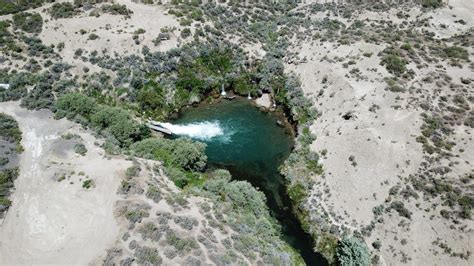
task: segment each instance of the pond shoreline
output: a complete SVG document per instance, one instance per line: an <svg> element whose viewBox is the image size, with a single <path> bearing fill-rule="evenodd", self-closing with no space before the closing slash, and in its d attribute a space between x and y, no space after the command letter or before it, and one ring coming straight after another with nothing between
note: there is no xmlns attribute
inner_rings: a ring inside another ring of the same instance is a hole
<svg viewBox="0 0 474 266"><path fill-rule="evenodd" d="M226 112L226 107L238 106L232 111L245 116L246 109L251 109L252 112L244 122L246 127L252 128L259 125L251 125L255 120L257 124L265 122L257 119L262 119L266 121L265 127L271 127L276 133L263 145L270 146L278 145L278 136L283 133L289 141L286 153L276 155L274 162L270 162L271 166L257 166L253 165L263 159L258 156L254 158L242 158L242 160L251 162L240 162L238 158L225 159L219 158L221 151L212 151L208 156L209 168L224 168L230 171L235 180L243 180L248 181L267 196L267 205L273 216L282 227L282 238L299 253L309 265L326 265L327 263L321 255L313 251L313 240L310 234L304 231L298 218L294 211L294 204L287 194L288 182L279 172L279 168L294 150L297 125L289 122L282 107L272 110L260 107L252 100L247 100L246 97L237 96L232 100L221 98L210 98L211 100L203 101L198 104L183 108L172 122L184 125L184 124L199 121L205 121L195 113L203 112L206 120L212 120L220 117L217 113ZM255 151L265 157L264 153L265 147L260 148ZM264 141L269 136L261 136L255 141ZM215 144L210 141L203 141L215 149ZM246 149L250 147L240 147L228 146L234 149ZM265 171L260 174L256 171ZM261 162L265 165L269 162ZM279 130L282 133L276 134ZM217 157L213 152L218 153ZM217 110L212 108L222 108ZM252 167L257 167L254 171ZM272 169L264 170L269 167ZM272 149L272 147L265 148Z"/></svg>
<svg viewBox="0 0 474 266"><path fill-rule="evenodd" d="M178 111L172 113L165 121L168 122L172 122L179 119L183 113L194 108L199 107L213 105L223 102L228 102L242 100L248 100L254 107L258 108L261 112L266 113L271 113L277 118L279 122L279 126L283 127L293 138L297 138L297 130L298 124L295 120L291 119L290 112L286 112L284 106L280 106L268 108L257 103L257 98L248 99L248 98L230 91L231 95L235 98L227 99L219 95L214 96L210 95L205 99L199 102L185 106L181 107ZM273 99L270 100L273 101Z"/></svg>

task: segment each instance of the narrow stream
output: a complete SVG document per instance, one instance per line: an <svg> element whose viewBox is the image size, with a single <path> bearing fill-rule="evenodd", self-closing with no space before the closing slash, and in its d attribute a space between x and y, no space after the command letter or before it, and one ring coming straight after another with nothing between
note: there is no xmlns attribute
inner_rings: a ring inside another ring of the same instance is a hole
<svg viewBox="0 0 474 266"><path fill-rule="evenodd" d="M281 225L284 239L301 254L307 265L328 265L321 255L312 251L312 238L303 231L299 222L292 212L290 199L287 195L283 177L278 173L278 168L289 155L294 144L293 138L284 127L278 126L276 115L262 112L245 99L237 99L233 101L226 101L197 107L184 110L178 119L173 122L173 132L178 132L182 135L186 135L207 144L206 152L210 166L228 169L236 180L246 180L265 193L270 211Z"/></svg>

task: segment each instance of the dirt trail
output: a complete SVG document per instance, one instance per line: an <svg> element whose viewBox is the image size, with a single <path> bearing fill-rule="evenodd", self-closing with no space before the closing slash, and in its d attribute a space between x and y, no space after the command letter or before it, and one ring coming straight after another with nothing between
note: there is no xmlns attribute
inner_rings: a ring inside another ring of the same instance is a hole
<svg viewBox="0 0 474 266"><path fill-rule="evenodd" d="M113 208L117 197L116 193L119 182L119 176L131 163L122 159L107 159L103 157L103 150L94 145L97 140L72 122L52 119L50 111L28 111L19 107L17 102L0 103L0 111L14 117L18 122L23 135L22 144L25 150L20 157L20 175L15 184L16 189L12 196L13 204L0 230L0 265L37 264L86 264L105 253L106 248L117 239L118 227L113 214ZM81 140L88 150L86 156L81 156L65 145L61 146L65 140L60 136L67 133L75 133L81 136ZM81 184L87 178L94 179L95 187L86 191ZM57 181L60 175L68 176L62 181Z"/></svg>

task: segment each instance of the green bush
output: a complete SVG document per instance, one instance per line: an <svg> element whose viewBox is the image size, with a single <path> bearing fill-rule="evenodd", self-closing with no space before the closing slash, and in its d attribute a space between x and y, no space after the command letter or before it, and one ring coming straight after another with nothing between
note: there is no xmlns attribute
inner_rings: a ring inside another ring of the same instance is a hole
<svg viewBox="0 0 474 266"><path fill-rule="evenodd" d="M13 26L22 30L29 33L38 33L42 32L43 20L40 14L36 13L30 13L22 12L24 13L19 13L14 15L13 18Z"/></svg>
<svg viewBox="0 0 474 266"><path fill-rule="evenodd" d="M395 201L390 204L389 210L392 209L393 209L398 212L399 215L408 219L411 219L411 212L405 207L403 202L399 201Z"/></svg>
<svg viewBox="0 0 474 266"><path fill-rule="evenodd" d="M461 47L457 46L453 46L451 47L445 48L444 51L447 57L451 58L462 59L466 60L467 62L469 59L469 54L467 50Z"/></svg>
<svg viewBox="0 0 474 266"><path fill-rule="evenodd" d="M99 36L97 34L93 33L92 33L88 36L88 40L95 40L99 38Z"/></svg>
<svg viewBox="0 0 474 266"><path fill-rule="evenodd" d="M139 165L134 165L126 169L125 176L128 178L137 177L141 170L141 169Z"/></svg>
<svg viewBox="0 0 474 266"><path fill-rule="evenodd" d="M180 188L183 188L190 183L191 179L188 177L187 173L182 170L178 168L172 167L166 167L165 169L165 173L169 179L171 179L176 186Z"/></svg>
<svg viewBox="0 0 474 266"><path fill-rule="evenodd" d="M46 2L50 2L51 1L41 0L20 0L10 1L2 0L4 1L0 1L0 15L12 14L15 13L19 12L32 8L36 8L40 6Z"/></svg>
<svg viewBox="0 0 474 266"><path fill-rule="evenodd" d="M205 149L207 145L203 143L194 141L188 138L179 138L173 141L173 147L171 154L173 159L173 163L187 170L200 171L204 169L206 165L207 160L207 156L205 154Z"/></svg>
<svg viewBox="0 0 474 266"><path fill-rule="evenodd" d="M121 108L102 105L98 105L95 100L80 93L70 93L62 96L56 101L53 110L55 113L56 118L68 117L67 118L81 121L85 120L85 124L91 124L105 134L108 133L116 139L121 147L127 147L134 142L144 139L150 135L150 130L144 125L140 124L132 118L128 112Z"/></svg>
<svg viewBox="0 0 474 266"><path fill-rule="evenodd" d="M156 203L158 203L161 199L162 198L161 193L159 188L153 185L149 185L146 193L146 197L151 199Z"/></svg>
<svg viewBox="0 0 474 266"><path fill-rule="evenodd" d="M231 174L226 170L217 170L209 174L209 176L205 181L202 186L204 190L209 192L213 195L219 195L220 199L231 204L236 211L243 211L252 213L254 215L264 215L268 214L268 211L266 203L266 198L263 192L256 190L251 184L246 181L231 181Z"/></svg>
<svg viewBox="0 0 474 266"><path fill-rule="evenodd" d="M10 161L8 157L0 157L0 167L4 166L10 162L8 161Z"/></svg>
<svg viewBox="0 0 474 266"><path fill-rule="evenodd" d="M136 141L140 140L144 136L141 134L146 134L147 130L140 125L124 110L120 108L116 107L103 106L99 106L96 112L91 116L91 120L92 124L100 129L112 134L119 143L121 147L127 147Z"/></svg>
<svg viewBox="0 0 474 266"><path fill-rule="evenodd" d="M60 3L54 3L50 9L48 10L52 18L56 19L61 18L70 18L74 16L77 12L73 4L68 2L64 2Z"/></svg>
<svg viewBox="0 0 474 266"><path fill-rule="evenodd" d="M149 247L144 246L146 247L137 247L134 253L134 257L136 258L136 263L138 263L138 265L161 265L162 263L162 259L159 255L158 249Z"/></svg>
<svg viewBox="0 0 474 266"><path fill-rule="evenodd" d="M158 116L162 115L167 106L164 89L155 82L151 81L144 85L144 86L138 93L137 97L137 101L140 107L144 112L153 116Z"/></svg>
<svg viewBox="0 0 474 266"><path fill-rule="evenodd" d="M421 3L422 6L426 8L438 8L443 6L443 1L441 0L422 0Z"/></svg>
<svg viewBox="0 0 474 266"><path fill-rule="evenodd" d="M235 182L231 182L226 186L224 188L223 194L225 195L226 199L233 203L235 209L240 208L250 212L252 212L256 215L260 215L264 214L268 211L266 203L266 198L263 192L257 190L249 183L245 181L239 181Z"/></svg>
<svg viewBox="0 0 474 266"><path fill-rule="evenodd" d="M150 138L133 144L130 149L133 155L149 159L154 159L163 161L167 166L171 166L186 170L195 171L200 171L205 168L207 161L207 157L205 153L206 144L194 141L188 138L180 138L173 140L162 138Z"/></svg>
<svg viewBox="0 0 474 266"><path fill-rule="evenodd" d="M468 195L464 195L458 199L458 204L460 205L461 211L460 213L461 217L462 218L467 219L471 219L471 211L473 207L474 209L474 197Z"/></svg>
<svg viewBox="0 0 474 266"><path fill-rule="evenodd" d="M19 145L20 142L22 138L20 128L19 130L18 124L13 118L5 114L1 113L0 114L0 137L8 141L14 142Z"/></svg>
<svg viewBox="0 0 474 266"><path fill-rule="evenodd" d="M347 237L340 240L336 251L338 263L342 266L366 266L370 265L370 253L365 243L359 239L354 237Z"/></svg>
<svg viewBox="0 0 474 266"><path fill-rule="evenodd" d="M300 182L294 182L296 183L290 185L288 188L288 195L292 201L293 202L298 206L301 202L306 199L307 195L307 191L308 189Z"/></svg>
<svg viewBox="0 0 474 266"><path fill-rule="evenodd" d="M84 180L82 184L82 187L86 189L90 189L94 184L94 181L91 179L86 179L88 180Z"/></svg>
<svg viewBox="0 0 474 266"><path fill-rule="evenodd" d="M0 218L2 218L4 214L4 212L8 210L8 208L11 206L11 202L8 198L11 193L11 191L14 187L14 180L18 177L19 173L19 169L18 168L14 168L12 169L8 169L0 171Z"/></svg>
<svg viewBox="0 0 474 266"><path fill-rule="evenodd" d="M145 29L141 28L140 28L134 31L135 36L136 35L144 34L146 31Z"/></svg>
<svg viewBox="0 0 474 266"><path fill-rule="evenodd" d="M181 34L180 34L183 39L184 39L188 38L191 34L191 30L190 29L186 27L187 28L184 28L181 32Z"/></svg>
<svg viewBox="0 0 474 266"><path fill-rule="evenodd" d="M87 152L87 149L84 144L79 143L74 145L74 149L75 153L79 154L83 156L85 156Z"/></svg>
<svg viewBox="0 0 474 266"><path fill-rule="evenodd" d="M209 174L209 178L204 182L203 187L204 190L216 195L220 194L224 189L225 186L231 181L232 177L229 171L220 169L216 170Z"/></svg>
<svg viewBox="0 0 474 266"><path fill-rule="evenodd" d="M399 57L399 56L394 54L391 54L387 55L382 59L381 64L385 66L388 72L394 74L394 75L399 76L404 73L407 69L406 68L407 62Z"/></svg>
<svg viewBox="0 0 474 266"><path fill-rule="evenodd" d="M55 103L54 109L56 118L60 119L61 118L65 117L69 119L73 119L78 116L85 117L83 118L89 119L92 114L96 111L97 105L95 100L80 93L70 93L62 96L58 99Z"/></svg>
<svg viewBox="0 0 474 266"><path fill-rule="evenodd" d="M101 10L106 13L108 13L114 15L121 15L128 16L134 13L129 9L128 9L126 5L114 4L106 4L101 7Z"/></svg>
<svg viewBox="0 0 474 266"><path fill-rule="evenodd" d="M189 252L193 249L195 249L199 248L199 246L197 242L194 238L190 237L191 238L182 238L176 235L173 231L169 231L166 235L166 239L168 244L174 247L179 251L177 252Z"/></svg>

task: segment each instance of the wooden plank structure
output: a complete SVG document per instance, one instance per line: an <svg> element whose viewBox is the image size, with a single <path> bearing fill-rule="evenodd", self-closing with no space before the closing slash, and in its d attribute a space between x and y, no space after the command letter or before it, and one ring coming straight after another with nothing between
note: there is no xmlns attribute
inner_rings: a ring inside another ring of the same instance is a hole
<svg viewBox="0 0 474 266"><path fill-rule="evenodd" d="M172 132L168 129L162 126L160 122L155 122L157 121L150 120L148 124L147 122L147 126L151 129L155 131L163 133L168 135L172 135Z"/></svg>

